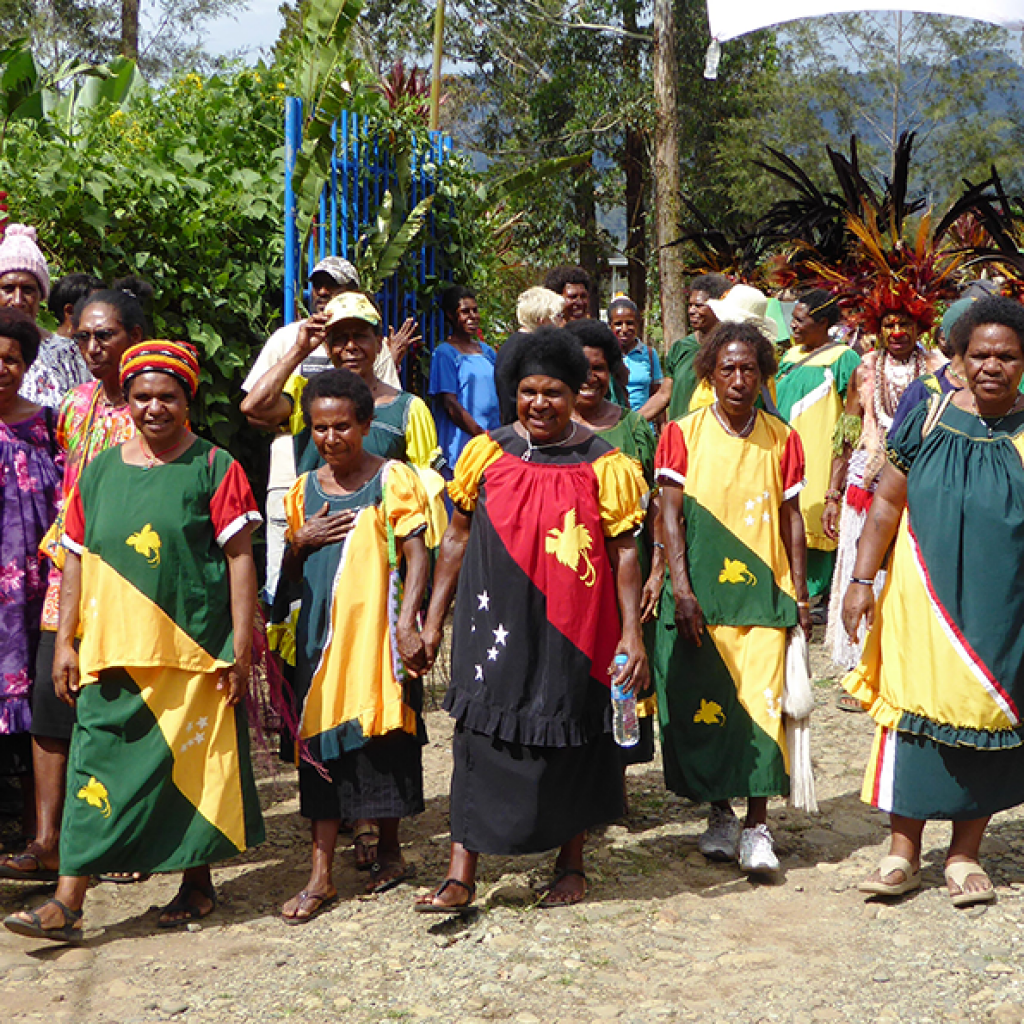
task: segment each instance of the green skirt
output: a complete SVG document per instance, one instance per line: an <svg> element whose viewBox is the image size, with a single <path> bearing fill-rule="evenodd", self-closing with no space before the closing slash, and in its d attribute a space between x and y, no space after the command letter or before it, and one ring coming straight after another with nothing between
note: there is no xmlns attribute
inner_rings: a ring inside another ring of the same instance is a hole
<svg viewBox="0 0 1024 1024"><path fill-rule="evenodd" d="M60 850L60 874L78 876L114 872L171 872L227 859L264 840L264 828L249 754L248 729L243 706L227 707L215 674L197 674L175 669L112 669L101 672L97 683L83 687L77 702L77 719L71 742Z"/></svg>

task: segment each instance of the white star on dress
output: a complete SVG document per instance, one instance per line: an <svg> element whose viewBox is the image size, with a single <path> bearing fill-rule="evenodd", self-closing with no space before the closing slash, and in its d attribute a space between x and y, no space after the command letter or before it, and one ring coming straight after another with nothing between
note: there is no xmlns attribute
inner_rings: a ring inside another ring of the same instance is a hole
<svg viewBox="0 0 1024 1024"><path fill-rule="evenodd" d="M508 631L504 628L503 624L499 624L499 627L493 631L495 643L504 646L506 643L506 639L508 635Z"/></svg>
<svg viewBox="0 0 1024 1024"><path fill-rule="evenodd" d="M208 724L208 720L205 716L198 718L197 724L200 729L205 729Z"/></svg>
<svg viewBox="0 0 1024 1024"><path fill-rule="evenodd" d="M765 522L771 522L771 516L769 512L765 511L762 516L762 520Z"/></svg>
<svg viewBox="0 0 1024 1024"><path fill-rule="evenodd" d="M489 593L485 591L477 595L479 603L478 610L489 610Z"/></svg>
<svg viewBox="0 0 1024 1024"><path fill-rule="evenodd" d="M493 661L497 659L499 652L496 647L493 647L487 651L488 660Z"/></svg>
<svg viewBox="0 0 1024 1024"><path fill-rule="evenodd" d="M755 523L755 518L752 516L747 516L744 521L748 527L752 527Z"/></svg>
<svg viewBox="0 0 1024 1024"><path fill-rule="evenodd" d="M770 497L770 494L768 490L765 490L762 495L762 499L767 501Z"/></svg>
<svg viewBox="0 0 1024 1024"><path fill-rule="evenodd" d="M475 681L483 681L483 669L482 665L477 664L475 667Z"/></svg>
<svg viewBox="0 0 1024 1024"><path fill-rule="evenodd" d="M748 512L754 509L756 502L752 499L748 499L745 503L745 507Z"/></svg>

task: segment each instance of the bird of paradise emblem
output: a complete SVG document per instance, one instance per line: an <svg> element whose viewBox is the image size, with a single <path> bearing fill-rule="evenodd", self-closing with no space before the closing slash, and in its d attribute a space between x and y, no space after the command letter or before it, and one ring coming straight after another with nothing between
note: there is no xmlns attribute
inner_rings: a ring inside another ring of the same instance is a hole
<svg viewBox="0 0 1024 1024"><path fill-rule="evenodd" d="M707 700L702 698L700 707L694 715L693 720L697 724L720 725L725 725L725 715L722 708L717 702Z"/></svg>
<svg viewBox="0 0 1024 1024"><path fill-rule="evenodd" d="M725 558L723 567L718 578L719 583L755 585L757 581L756 577L742 561Z"/></svg>
<svg viewBox="0 0 1024 1024"><path fill-rule="evenodd" d="M160 557L161 541L159 536L148 522L141 530L130 535L126 540L126 544L145 557L150 565L155 566L160 565Z"/></svg>
<svg viewBox="0 0 1024 1024"><path fill-rule="evenodd" d="M596 571L587 553L592 547L593 541L590 533L586 526L576 522L576 509L571 509L565 513L561 529L553 528L548 531L545 540L545 551L550 554L554 554L558 562L580 573L580 577L585 586L592 587L596 579ZM580 566L581 559L584 564L582 570Z"/></svg>
<svg viewBox="0 0 1024 1024"><path fill-rule="evenodd" d="M89 782L78 791L77 797L87 802L90 806L100 809L104 818L110 818L112 811L106 787L94 777L90 777Z"/></svg>

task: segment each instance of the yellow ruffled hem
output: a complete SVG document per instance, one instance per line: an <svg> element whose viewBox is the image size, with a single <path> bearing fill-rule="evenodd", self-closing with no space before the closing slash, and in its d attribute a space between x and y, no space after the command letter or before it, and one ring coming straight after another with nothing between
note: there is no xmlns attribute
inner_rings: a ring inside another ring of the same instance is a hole
<svg viewBox="0 0 1024 1024"><path fill-rule="evenodd" d="M860 701L871 718L878 724L887 728L896 729L903 715L903 711L887 702L870 682L866 679L863 666L859 665L842 680L843 688L856 699Z"/></svg>

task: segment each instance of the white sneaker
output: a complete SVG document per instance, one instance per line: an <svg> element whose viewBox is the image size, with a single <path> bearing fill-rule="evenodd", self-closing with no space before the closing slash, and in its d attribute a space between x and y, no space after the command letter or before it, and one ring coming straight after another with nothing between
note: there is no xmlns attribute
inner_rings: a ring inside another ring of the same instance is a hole
<svg viewBox="0 0 1024 1024"><path fill-rule="evenodd" d="M772 873L778 871L780 865L774 850L774 843L770 832L766 825L760 824L752 828L744 828L740 835L738 861L741 871L748 873Z"/></svg>
<svg viewBox="0 0 1024 1024"><path fill-rule="evenodd" d="M697 847L699 852L709 859L721 861L731 861L736 859L741 830L740 821L731 810L712 805L710 809L707 830L699 837Z"/></svg>

